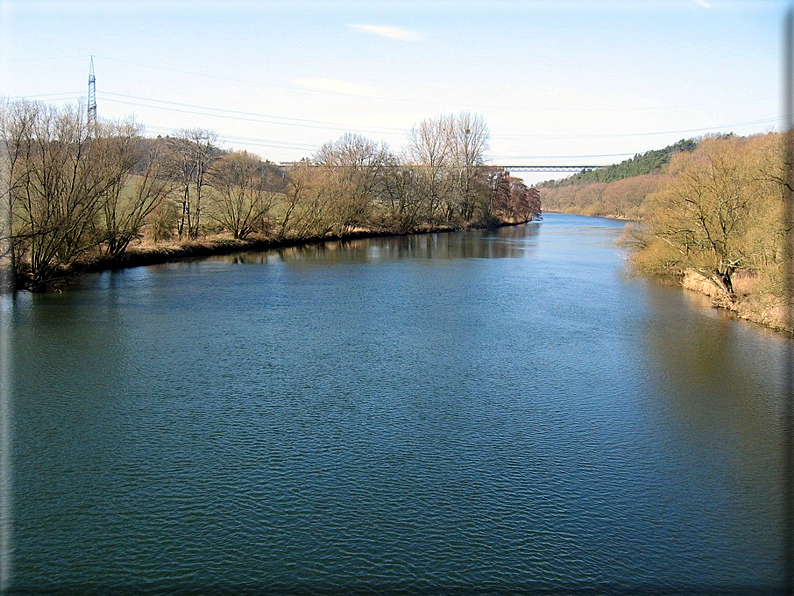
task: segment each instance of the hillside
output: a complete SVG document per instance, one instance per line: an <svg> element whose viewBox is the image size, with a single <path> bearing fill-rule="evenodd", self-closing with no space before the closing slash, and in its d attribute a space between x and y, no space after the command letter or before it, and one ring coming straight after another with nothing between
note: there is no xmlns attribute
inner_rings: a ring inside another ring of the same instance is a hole
<svg viewBox="0 0 794 596"><path fill-rule="evenodd" d="M607 183L631 177L657 173L664 165L668 163L673 155L682 152L693 152L697 146L700 140L692 139L682 139L674 144L658 150L651 150L605 168L597 170L586 170L561 180L545 182L537 186L547 188L558 188L562 186L591 183Z"/></svg>
<svg viewBox="0 0 794 596"><path fill-rule="evenodd" d="M538 185L544 210L583 214L584 215L636 220L642 219L642 205L646 197L660 186L665 178L663 168L675 155L693 152L703 139L683 139L674 144L658 150L652 150L599 170L583 171L561 180L545 182Z"/></svg>

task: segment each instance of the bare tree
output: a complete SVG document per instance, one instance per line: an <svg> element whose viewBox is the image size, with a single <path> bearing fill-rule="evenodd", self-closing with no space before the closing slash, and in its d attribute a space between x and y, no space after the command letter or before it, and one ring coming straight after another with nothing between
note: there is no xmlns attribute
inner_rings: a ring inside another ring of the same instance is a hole
<svg viewBox="0 0 794 596"><path fill-rule="evenodd" d="M452 153L451 140L454 127L454 118L450 116L441 116L436 118L423 120L410 131L410 141L407 149L409 160L414 164L420 167L419 174L416 181L424 198L426 205L428 217L434 218L448 192L450 179L447 169L450 164Z"/></svg>
<svg viewBox="0 0 794 596"><path fill-rule="evenodd" d="M483 165L485 154L488 148L489 136L489 130L482 116L469 113L462 113L453 119L453 125L450 142L454 174L455 194L460 214L466 222L471 221L479 202L484 198L482 185L477 185L478 168Z"/></svg>
<svg viewBox="0 0 794 596"><path fill-rule="evenodd" d="M287 187L284 195L284 203L281 207L282 217L278 229L278 237L282 239L287 238L303 239L308 238L317 238L325 236L338 227L334 209L338 202L340 190L343 186L337 170L313 166L306 161L289 169Z"/></svg>
<svg viewBox="0 0 794 596"><path fill-rule="evenodd" d="M115 257L123 253L132 241L140 237L145 221L173 191L175 183L168 175L164 153L159 145L147 145L139 135L138 127L130 123L111 125L100 125L102 133L97 142L109 169L115 170L115 176L103 206L104 224L103 249L106 254ZM134 176L132 172L141 162L145 164L142 171Z"/></svg>
<svg viewBox="0 0 794 596"><path fill-rule="evenodd" d="M102 203L102 221L97 223L103 228L96 233L103 242L105 253L114 256L122 252L129 242L123 240L124 235L121 212L125 206L122 201L122 195L128 183L138 158L136 147L140 132L139 127L131 121L120 123L92 123L95 149L95 159L101 162L102 169L113 175Z"/></svg>
<svg viewBox="0 0 794 596"><path fill-rule="evenodd" d="M385 144L378 144L358 134L347 133L334 142L325 143L318 151L314 158L314 163L322 167L333 169L337 175L328 178L329 182L333 180L340 186L332 192L337 196L336 204L338 233L348 232L356 227L365 226L371 223L373 204L383 194L385 172L394 159Z"/></svg>
<svg viewBox="0 0 794 596"><path fill-rule="evenodd" d="M446 221L453 221L458 215L466 222L471 222L477 207L484 208L483 201L487 201L492 191L480 172L488 146L489 130L482 116L469 113L462 113L458 115L446 115L422 121L411 130L408 151L409 159L422 169L421 183L430 218L440 211Z"/></svg>
<svg viewBox="0 0 794 596"><path fill-rule="evenodd" d="M199 236L202 210L202 201L205 187L207 183L207 174L218 153L216 146L217 134L205 129L188 129L180 131L169 143L172 173L181 190L181 215L177 229L180 240L186 232L189 239L195 239Z"/></svg>
<svg viewBox="0 0 794 596"><path fill-rule="evenodd" d="M396 159L387 170L384 179L384 200L388 207L384 224L386 229L400 233L405 233L416 229L423 218L425 203L421 192L422 168L414 166L401 165Z"/></svg>
<svg viewBox="0 0 794 596"><path fill-rule="evenodd" d="M295 166L288 171L286 191L283 196L284 200L280 207L281 216L277 228L276 236L279 240L283 240L287 238L289 234L290 228L294 220L299 214L299 206L308 184L308 177L305 172L309 166L305 162Z"/></svg>
<svg viewBox="0 0 794 596"><path fill-rule="evenodd" d="M30 286L36 287L47 283L59 267L70 267L79 257L98 246L97 231L104 198L116 180L115 173L108 171L98 153L99 146L90 137L84 110L80 106L61 108L39 105L27 136L22 141L25 151L26 166L21 169L19 178L15 184L14 206L20 232L18 238L23 241L23 252L27 262Z"/></svg>
<svg viewBox="0 0 794 596"><path fill-rule="evenodd" d="M668 245L680 266L699 270L731 296L733 292L732 275L739 268L745 266L749 255L745 236L757 205L763 201L751 170L744 161L740 146L743 142L738 139L708 139L701 142L695 153L675 155L669 165L670 181L650 198L647 223L651 234Z"/></svg>
<svg viewBox="0 0 794 596"><path fill-rule="evenodd" d="M25 101L10 102L6 100L0 104L0 175L0 255L3 270L0 290L13 292L16 288L17 254L18 247L15 242L17 233L14 223L16 198L28 179L27 170L31 163L30 156L32 133L39 109L38 104Z"/></svg>
<svg viewBox="0 0 794 596"><path fill-rule="evenodd" d="M237 239L242 239L255 232L264 232L268 226L269 214L276 200L273 181L266 168L266 164L256 157L246 152L234 152L219 158L210 172L211 185L216 191L213 196L214 218Z"/></svg>

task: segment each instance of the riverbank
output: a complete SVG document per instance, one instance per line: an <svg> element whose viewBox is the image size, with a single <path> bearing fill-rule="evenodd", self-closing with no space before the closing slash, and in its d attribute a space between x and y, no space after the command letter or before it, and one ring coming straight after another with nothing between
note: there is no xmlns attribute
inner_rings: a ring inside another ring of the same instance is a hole
<svg viewBox="0 0 794 596"><path fill-rule="evenodd" d="M692 291L709 297L712 308L718 308L726 311L735 318L754 323L778 332L794 335L794 326L789 320L784 303L780 297L759 289L756 280L748 272L737 272L733 277L734 295L729 295L715 283L694 270L685 270L684 272L659 277L665 284L678 286L688 291ZM579 215L586 217L597 217L630 223L638 223L638 220L622 217L612 214L589 215L573 210L561 210L545 209L545 213L555 213Z"/></svg>
<svg viewBox="0 0 794 596"><path fill-rule="evenodd" d="M630 218L609 213L593 215L587 214L575 210L563 211L565 210L544 209L544 213L554 213L574 215L580 215L586 217L599 217L616 221L631 222L637 222L637 218Z"/></svg>
<svg viewBox="0 0 794 596"><path fill-rule="evenodd" d="M59 269L45 286L31 286L29 280L22 278L17 280L17 288L27 289L33 291L48 291L60 289L82 274L161 264L186 259L207 257L237 253L262 251L322 244L328 242L387 237L396 237L420 234L447 233L515 226L535 220L531 219L523 222L502 222L489 226L476 225L466 226L457 226L444 225L423 227L405 232L370 230L361 229L342 234L331 234L320 237L292 238L281 239L261 236L244 239L236 239L222 236L212 237L197 240L167 243L149 244L140 243L131 245L125 252L114 257L103 255L93 255L75 262L71 267Z"/></svg>
<svg viewBox="0 0 794 596"><path fill-rule="evenodd" d="M770 329L790 335L794 335L794 329L787 315L785 303L781 298L767 292L754 291L755 280L749 275L736 274L733 279L734 295L728 295L723 289L703 275L693 270L686 270L679 276L675 276L678 283L684 290L693 291L710 297L712 307L727 310L733 317L761 325Z"/></svg>

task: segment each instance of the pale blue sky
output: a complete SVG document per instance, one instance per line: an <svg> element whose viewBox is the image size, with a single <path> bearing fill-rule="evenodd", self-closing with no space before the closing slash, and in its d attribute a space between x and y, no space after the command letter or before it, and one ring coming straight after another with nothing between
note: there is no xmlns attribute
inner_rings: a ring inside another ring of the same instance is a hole
<svg viewBox="0 0 794 596"><path fill-rule="evenodd" d="M204 2L200 1L0 1L0 94L52 101L76 101L87 94L89 56L94 55L99 118L118 119L133 116L153 136L189 126L216 130L226 148L246 149L277 162L309 157L319 145L350 130L388 143L396 152L407 143L407 130L423 118L463 111L481 113L491 128L490 158L493 163L614 163L632 155L709 132L733 132L743 135L780 129L782 20L790 3L776 0L470 1L397 0Z"/></svg>

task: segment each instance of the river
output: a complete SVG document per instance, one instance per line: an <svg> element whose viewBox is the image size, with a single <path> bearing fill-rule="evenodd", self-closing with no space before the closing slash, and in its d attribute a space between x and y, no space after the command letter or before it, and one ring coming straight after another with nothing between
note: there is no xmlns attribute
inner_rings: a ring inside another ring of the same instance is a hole
<svg viewBox="0 0 794 596"><path fill-rule="evenodd" d="M617 245L621 222L548 213L543 222L486 231L375 239L183 262L87 275L61 293L25 294L3 303L13 474L13 515L10 531L11 593L172 593L430 593L434 594L569 593L770 593L782 582L782 424L784 337L709 308L699 296L628 276Z"/></svg>

